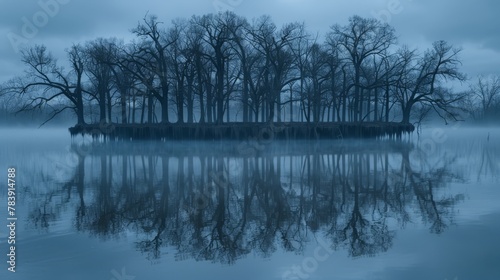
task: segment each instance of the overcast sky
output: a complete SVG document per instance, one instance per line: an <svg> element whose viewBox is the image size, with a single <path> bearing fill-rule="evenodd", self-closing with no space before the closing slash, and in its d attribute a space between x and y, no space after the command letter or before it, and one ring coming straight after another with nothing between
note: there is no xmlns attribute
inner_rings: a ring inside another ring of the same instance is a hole
<svg viewBox="0 0 500 280"><path fill-rule="evenodd" d="M400 43L423 50L436 40L446 40L456 46L462 47L463 72L472 78L480 74L500 74L500 35L496 29L500 26L500 1L490 0L438 0L295 0L168 0L164 1L144 0L140 1L114 0L0 0L0 82L21 73L24 68L20 60L20 55L15 51L21 41L30 44L45 44L52 53L61 59L65 59L64 50L76 42L83 42L99 37L118 37L127 41L134 37L129 32L147 12L157 15L167 26L173 18L189 18L194 14L199 15L218 12L222 9L229 9L250 19L266 14L270 15L278 26L288 22L297 21L304 22L311 33L325 34L334 23L345 24L350 16L355 14L365 17L376 17L388 22L395 27Z"/></svg>

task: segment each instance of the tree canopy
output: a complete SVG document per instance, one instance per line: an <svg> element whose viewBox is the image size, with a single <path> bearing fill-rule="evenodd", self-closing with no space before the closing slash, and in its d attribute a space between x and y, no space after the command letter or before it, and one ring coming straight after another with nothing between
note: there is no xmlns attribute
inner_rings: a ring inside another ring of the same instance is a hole
<svg viewBox="0 0 500 280"><path fill-rule="evenodd" d="M77 124L94 123L186 123L261 122L379 122L398 121L409 123L420 118L423 114L432 110L445 120L458 119L458 104L467 96L463 93L457 93L446 87L446 82L452 80L464 81L466 76L460 72L460 50L444 41L437 41L426 51L412 50L404 46L398 46L396 32L391 26L376 19L353 16L346 25L332 25L322 42L306 30L304 23L292 22L279 27L266 15L251 21L231 12L226 12L176 20L167 26L155 16L146 15L131 32L137 36L136 40L125 43L115 38L97 38L84 44L76 44L67 49L68 70L62 67L45 46L33 46L22 51L22 61L26 67L26 75L4 84L4 91L23 96L20 111L43 108L52 110L50 119L70 108L77 117Z"/></svg>

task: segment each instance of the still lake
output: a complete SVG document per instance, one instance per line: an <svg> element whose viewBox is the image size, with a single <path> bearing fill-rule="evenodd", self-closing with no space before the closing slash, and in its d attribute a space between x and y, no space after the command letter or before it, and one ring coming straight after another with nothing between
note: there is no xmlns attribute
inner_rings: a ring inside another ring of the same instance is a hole
<svg viewBox="0 0 500 280"><path fill-rule="evenodd" d="M500 280L500 129L494 128L424 127L421 135L414 134L400 141L390 140L275 141L179 142L94 142L81 136L71 139L66 129L0 129L0 279L96 279L109 280L190 279L382 279L392 280L455 279ZM8 272L7 169L16 168L16 273Z"/></svg>

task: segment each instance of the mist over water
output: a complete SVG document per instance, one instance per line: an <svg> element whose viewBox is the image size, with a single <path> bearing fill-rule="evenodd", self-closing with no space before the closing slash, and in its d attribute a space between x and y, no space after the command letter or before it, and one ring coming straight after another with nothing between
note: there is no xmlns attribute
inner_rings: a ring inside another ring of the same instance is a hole
<svg viewBox="0 0 500 280"><path fill-rule="evenodd" d="M8 166L17 168L18 266L14 279L115 279L124 272L136 279L286 279L481 279L499 279L500 271L495 264L500 258L500 245L496 240L500 233L498 222L500 215L500 130L493 128L441 128L425 127L421 135L415 134L401 141L379 140L292 141L158 142L153 141L115 142L96 142L80 137L71 138L66 129L2 129L0 141L0 170L4 179ZM0 201L7 201L6 188L1 188ZM0 217L7 217L6 207L0 207ZM5 240L6 232L0 230L0 239Z"/></svg>

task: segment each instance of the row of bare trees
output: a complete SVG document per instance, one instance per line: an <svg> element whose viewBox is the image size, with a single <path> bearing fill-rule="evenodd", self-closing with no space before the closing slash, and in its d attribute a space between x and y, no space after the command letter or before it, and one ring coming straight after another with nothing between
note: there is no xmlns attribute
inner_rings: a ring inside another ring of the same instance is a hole
<svg viewBox="0 0 500 280"><path fill-rule="evenodd" d="M396 35L392 27L377 20L353 16L346 25L333 25L322 42L306 31L304 24L292 23L277 27L267 15L250 22L231 12L175 20L167 27L154 16L146 16L132 31L138 38L128 43L115 39L99 38L82 45L76 44L67 49L68 65L64 69L44 46L34 46L21 52L27 75L10 81L6 87L13 93L23 96L23 110L51 107L53 117L65 110L72 110L76 113L78 125L90 122L153 123L219 123L236 121L251 122L321 122L332 121L351 122L400 120L408 124L415 112L425 112L433 109L445 119L456 118L456 101L463 99L465 94L457 94L446 88L443 81L466 79L459 71L459 50L443 41L435 42L431 48L423 53L396 45Z"/></svg>
<svg viewBox="0 0 500 280"><path fill-rule="evenodd" d="M475 82L471 84L468 94L463 106L475 121L483 121L500 120L500 76L492 76L479 76Z"/></svg>

